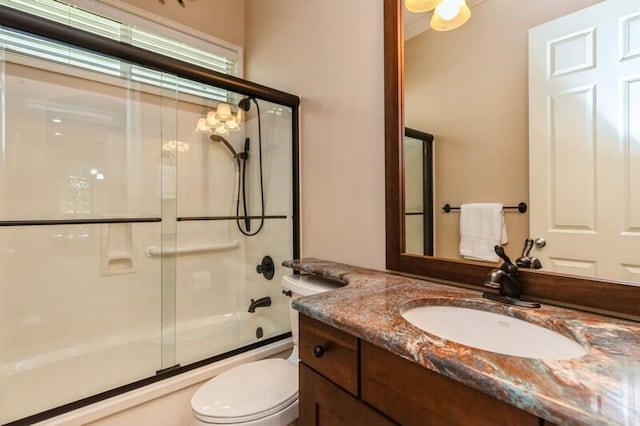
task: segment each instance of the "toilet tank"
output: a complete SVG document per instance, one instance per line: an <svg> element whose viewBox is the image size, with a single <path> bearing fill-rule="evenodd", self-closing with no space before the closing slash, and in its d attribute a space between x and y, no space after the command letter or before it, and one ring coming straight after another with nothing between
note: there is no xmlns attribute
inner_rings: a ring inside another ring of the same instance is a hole
<svg viewBox="0 0 640 426"><path fill-rule="evenodd" d="M308 296L343 287L345 284L339 282L308 274L302 274L298 275L288 275L283 277L282 282L282 286L287 290L291 290L291 301L303 296ZM292 338L294 346L294 351L297 351L299 330L298 321L298 312L289 305L289 310L292 333Z"/></svg>

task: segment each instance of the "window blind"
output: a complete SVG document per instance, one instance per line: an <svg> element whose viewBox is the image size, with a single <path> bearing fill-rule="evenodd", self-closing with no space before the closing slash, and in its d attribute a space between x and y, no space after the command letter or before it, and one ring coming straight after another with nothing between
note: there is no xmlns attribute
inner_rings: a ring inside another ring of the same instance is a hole
<svg viewBox="0 0 640 426"><path fill-rule="evenodd" d="M222 73L236 75L238 52L217 44L213 53L161 34L156 33L105 17L57 0L0 0L0 5L10 7L37 16L108 38L119 41L150 51ZM6 28L0 27L0 46L9 51L70 65L114 76L118 76L158 87L175 86L179 92L220 101L228 101L227 91L203 84L182 79L140 66L126 64L119 60L78 49L50 40L45 40Z"/></svg>

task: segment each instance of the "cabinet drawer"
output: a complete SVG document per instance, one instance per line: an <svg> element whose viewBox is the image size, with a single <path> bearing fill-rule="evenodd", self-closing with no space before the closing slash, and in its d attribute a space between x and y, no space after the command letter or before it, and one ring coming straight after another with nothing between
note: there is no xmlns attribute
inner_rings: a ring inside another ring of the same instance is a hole
<svg viewBox="0 0 640 426"><path fill-rule="evenodd" d="M537 426L541 424L538 418L515 407L395 355L368 343L362 341L362 399L402 425L474 425Z"/></svg>
<svg viewBox="0 0 640 426"><path fill-rule="evenodd" d="M300 416L298 422L299 426L391 426L396 424L347 392L330 382L320 375L304 365L300 363L300 395L299 404Z"/></svg>
<svg viewBox="0 0 640 426"><path fill-rule="evenodd" d="M358 342L357 338L311 318L305 315L299 315L299 322L300 330L299 337L299 354L301 361L353 395L358 396Z"/></svg>

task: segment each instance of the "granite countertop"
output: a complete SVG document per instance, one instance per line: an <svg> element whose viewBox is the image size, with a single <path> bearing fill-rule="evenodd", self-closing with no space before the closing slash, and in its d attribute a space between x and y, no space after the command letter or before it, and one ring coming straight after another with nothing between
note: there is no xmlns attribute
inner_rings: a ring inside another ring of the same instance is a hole
<svg viewBox="0 0 640 426"><path fill-rule="evenodd" d="M521 409L557 424L614 425L640 425L640 324L544 304L540 309L520 308L482 299L480 292L327 261L312 258L283 262L286 267L343 282L348 285L333 291L296 299L292 306L300 312L337 328ZM400 314L403 308L430 304L470 307L507 315L549 328L575 340L586 348L587 354L579 358L566 360L543 360L503 355L469 347L428 334L407 322Z"/></svg>

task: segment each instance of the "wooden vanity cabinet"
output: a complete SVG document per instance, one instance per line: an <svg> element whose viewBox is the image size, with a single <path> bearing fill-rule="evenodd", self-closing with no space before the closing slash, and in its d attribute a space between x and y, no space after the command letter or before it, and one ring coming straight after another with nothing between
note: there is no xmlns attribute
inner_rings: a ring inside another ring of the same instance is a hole
<svg viewBox="0 0 640 426"><path fill-rule="evenodd" d="M546 424L539 418L472 388L466 386L334 328L304 315L300 315L300 364L299 425L331 425L368 426L400 424L405 425L496 425L540 426Z"/></svg>
<svg viewBox="0 0 640 426"><path fill-rule="evenodd" d="M337 426L383 426L396 424L379 413L375 410L305 365L301 363L299 367L300 371L299 406L299 415L298 425Z"/></svg>
<svg viewBox="0 0 640 426"><path fill-rule="evenodd" d="M299 315L299 354L300 358L299 371L299 415L298 425L331 426L383 426L396 424L359 399L359 346L360 342L357 338L304 315Z"/></svg>

